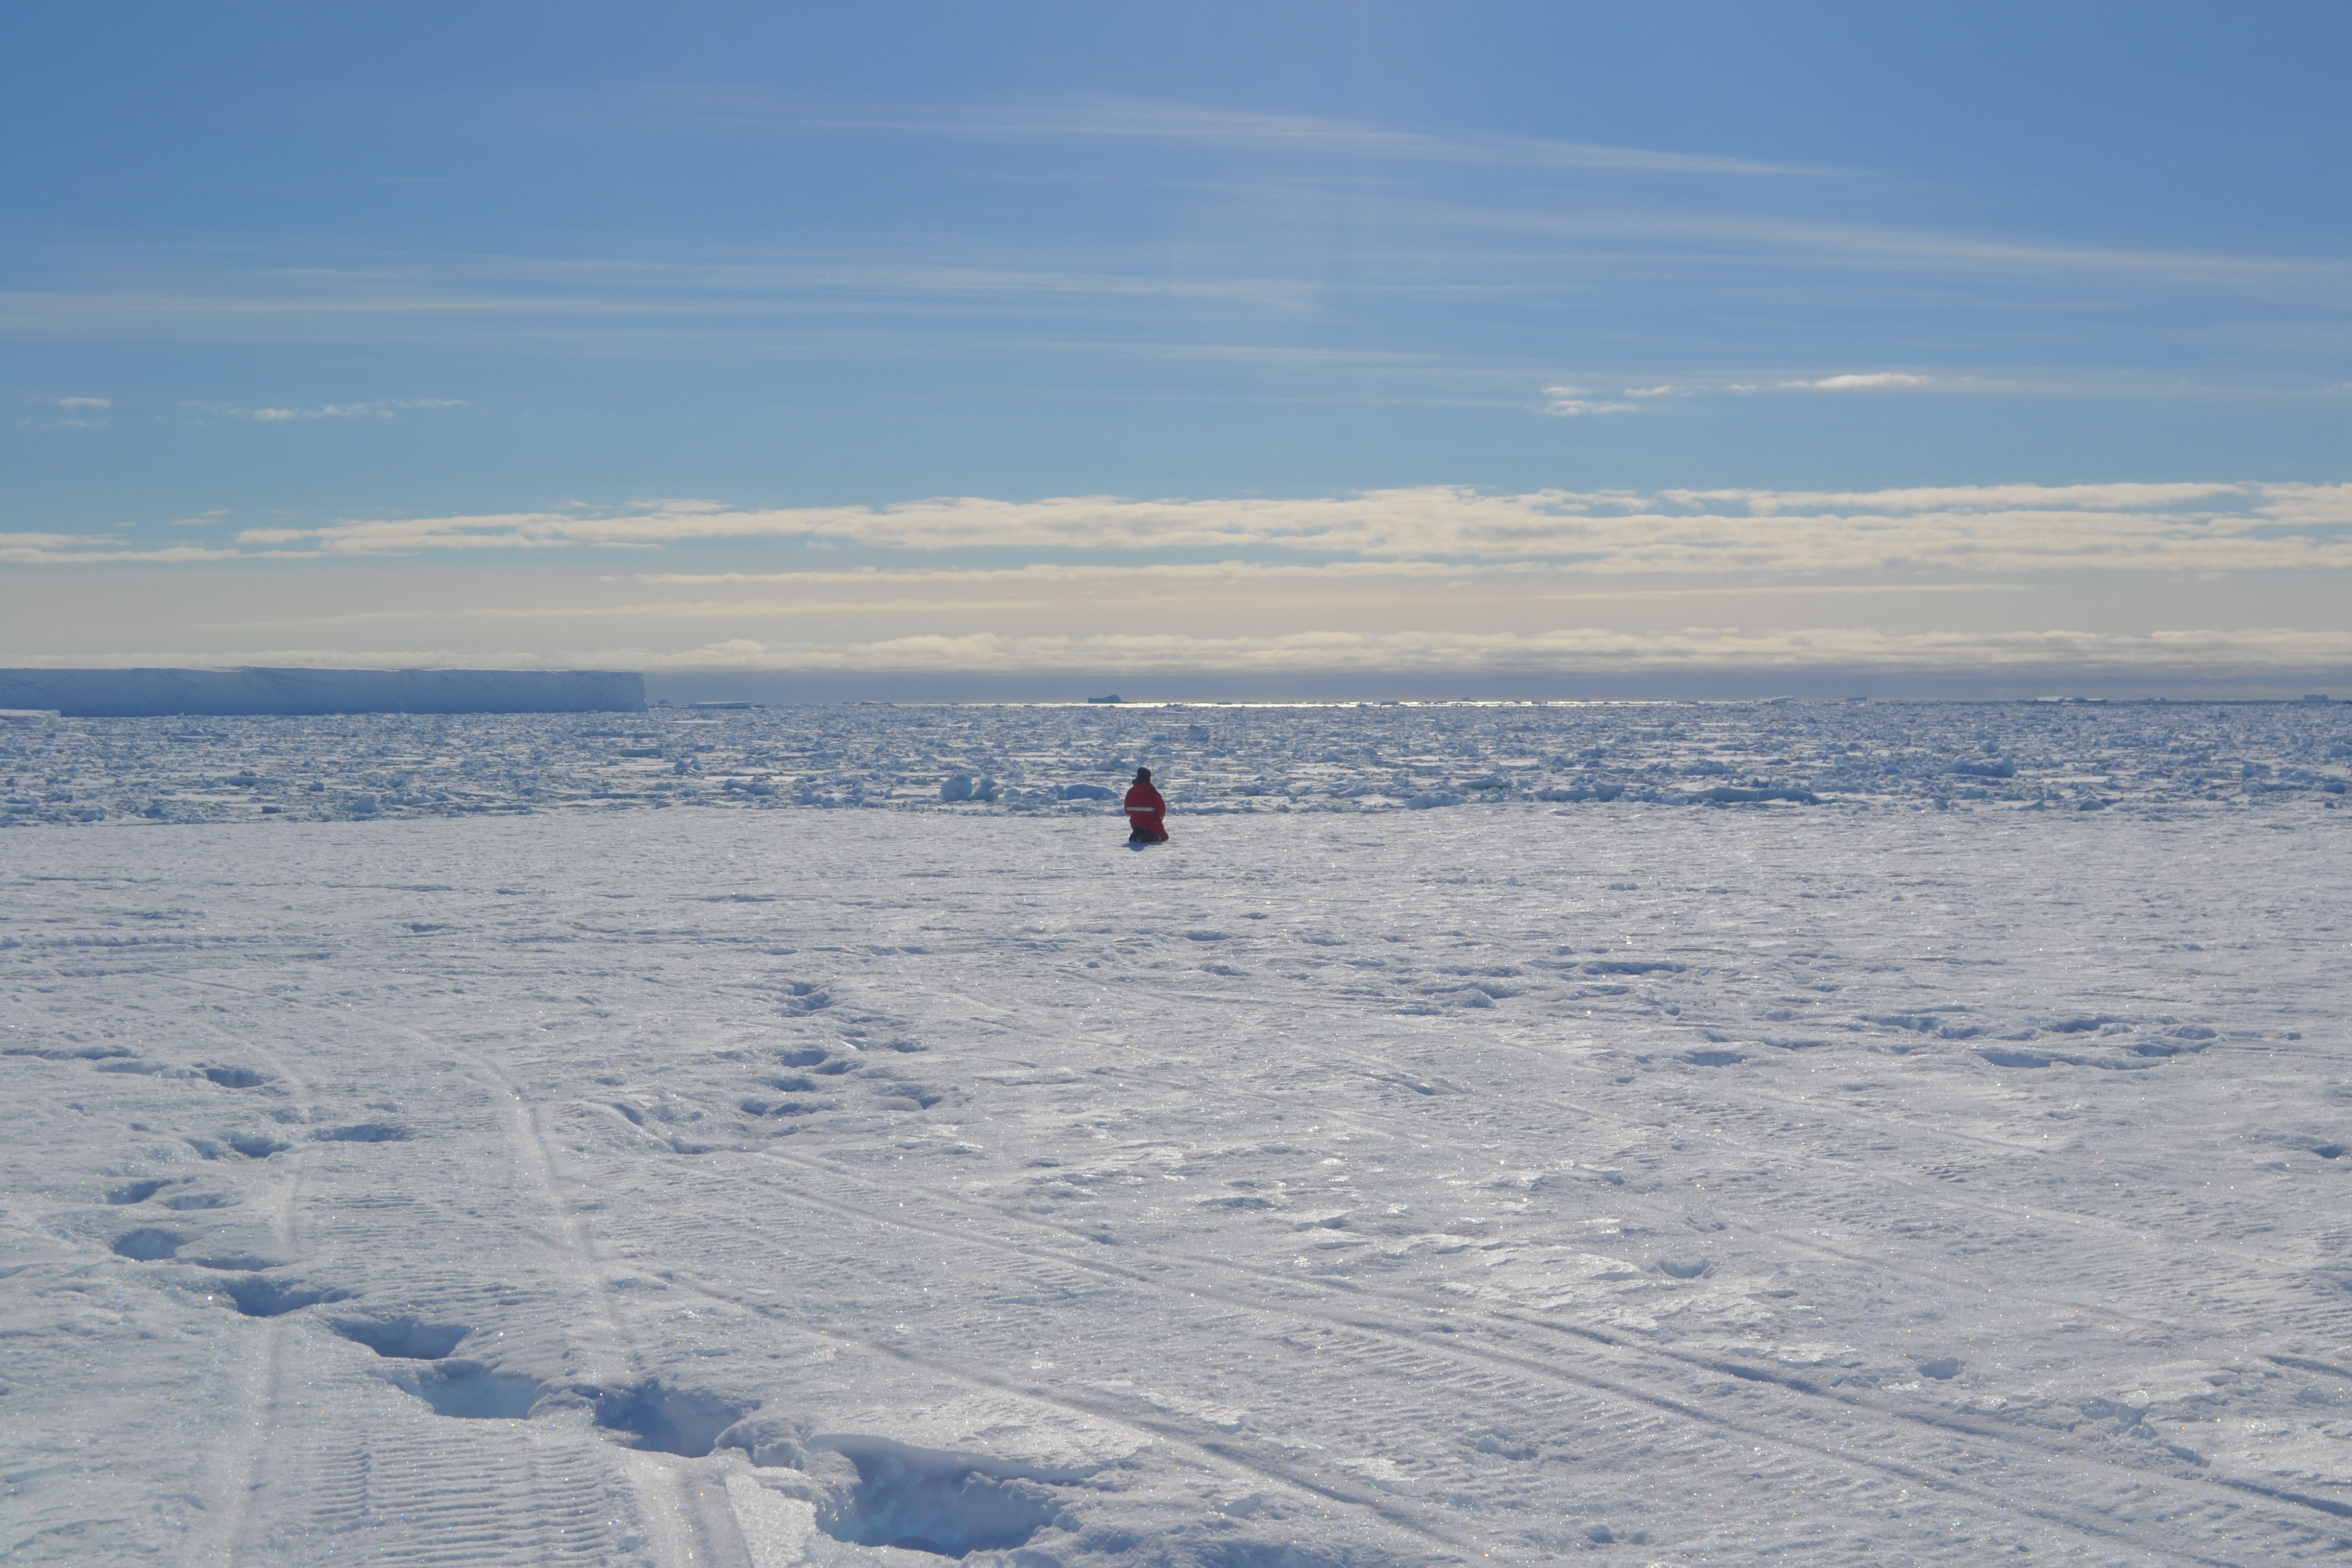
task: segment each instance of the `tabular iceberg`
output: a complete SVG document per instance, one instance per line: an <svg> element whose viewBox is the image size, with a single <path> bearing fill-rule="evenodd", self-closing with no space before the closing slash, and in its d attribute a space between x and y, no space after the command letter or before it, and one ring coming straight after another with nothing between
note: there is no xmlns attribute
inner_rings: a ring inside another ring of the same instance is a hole
<svg viewBox="0 0 2352 1568"><path fill-rule="evenodd" d="M50 709L70 717L135 717L173 715L314 715L375 712L446 713L642 711L646 707L642 675L635 672L464 669L357 669L244 668L230 669L164 668L0 669L0 708Z"/></svg>

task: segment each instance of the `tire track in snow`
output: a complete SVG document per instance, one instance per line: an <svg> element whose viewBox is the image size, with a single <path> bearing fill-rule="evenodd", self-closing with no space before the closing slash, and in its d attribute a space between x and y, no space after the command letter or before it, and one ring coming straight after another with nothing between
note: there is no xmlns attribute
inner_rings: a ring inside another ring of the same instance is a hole
<svg viewBox="0 0 2352 1568"><path fill-rule="evenodd" d="M1947 1438L1956 1432L1980 1446L2005 1447L2019 1454L2046 1455L2046 1450L2026 1448L2021 1439L1991 1427L1952 1421L1931 1415L1897 1410L1888 1411L1874 1405L1866 1406L1885 1419L1923 1426ZM1721 1357L1669 1350L1663 1352L1667 1359L1678 1360L1693 1369L1721 1373L1727 1371L1727 1364ZM1149 1069L1120 1068L1118 1076L1127 1086L1156 1082ZM1013 1217L1024 1226L1043 1224L1026 1216L1010 1216L992 1205L981 1211L998 1220ZM1807 1391L1803 1380L1786 1374L1767 1374L1771 1380L1790 1384L1800 1392ZM1234 1266L1192 1256L1184 1260L1192 1267L1207 1266L1233 1269ZM1885 1258L1867 1258L1859 1259L1899 1274L1915 1272L1888 1265ZM886 1213L860 1209L866 1217L903 1224ZM1281 1278L1286 1284L1292 1277L1274 1276L1262 1271L1246 1271L1263 1282ZM821 1167L835 1177L848 1173L844 1166L829 1165ZM1707 1118L1719 1121L1729 1120L1719 1108L1706 1110ZM1086 1233L1075 1227L1055 1226L1066 1234L1081 1237ZM1243 1090L1278 1100L1277 1091ZM1749 1375L1753 1369L1740 1366L1732 1375ZM1158 1087L1173 1089L1177 1085L1158 1079ZM1656 1128L1643 1123L1643 1131L1654 1132ZM966 1239L970 1237L943 1236L941 1239ZM774 1151L756 1151L763 1154L775 1154ZM1919 1278L1936 1278L1929 1274L1918 1274ZM1949 1283L1937 1277L1937 1284ZM2195 1477L2189 1479L2205 1481L2208 1478ZM1338 1289L1324 1280L1326 1288Z"/></svg>
<svg viewBox="0 0 2352 1568"><path fill-rule="evenodd" d="M1237 1447L1215 1436L1206 1436L1206 1432L1199 1427L1186 1427L1179 1422L1169 1422L1166 1417L1150 1417L1139 1409L1130 1419L1140 1427L1160 1433L1164 1436L1180 1436L1189 1431L1203 1453L1212 1453L1231 1462L1247 1462ZM1371 1507L1372 1511L1379 1511L1379 1504L1359 1495L1325 1483L1318 1483L1310 1474L1280 1465L1258 1465L1261 1473L1287 1483L1297 1483L1339 1502L1344 1502L1351 1507ZM1045 1253L1043 1257L1029 1253L1039 1260L1050 1260L1060 1265L1069 1265L1122 1279L1129 1284L1147 1284L1157 1289L1164 1289L1163 1283L1133 1269L1119 1269L1100 1265L1093 1260L1073 1260L1055 1253ZM552 1184L555 1180L543 1141L543 1135L536 1125L536 1110L524 1113L529 1124L521 1138L525 1147L534 1152L543 1169L543 1183L552 1197ZM954 1241L971 1241L971 1235L967 1232L947 1232L938 1227L924 1227L917 1223L908 1223L887 1213L854 1206L836 1206L844 1211L879 1223L890 1223L912 1229L927 1229L943 1238ZM1008 1392L1021 1392L1034 1399L1044 1399L1048 1404L1062 1404L1074 1411L1086 1411L1090 1405L1079 1405L1065 1399L1059 1399L1042 1389L1009 1380L994 1380L991 1377L981 1377L981 1382L992 1387L1001 1387ZM1290 1277L1278 1277L1269 1272L1255 1272L1252 1269L1241 1269L1223 1260L1206 1260L1202 1258L1183 1258L1183 1262L1190 1268L1216 1268L1231 1274L1248 1274L1270 1284L1277 1280L1286 1287L1302 1283ZM1656 1397L1645 1389L1631 1389L1621 1384L1610 1384L1602 1380L1584 1380L1590 1386L1647 1404L1656 1404ZM1719 1415L1712 1415L1691 1405L1683 1405L1677 1401L1668 1401L1663 1407L1686 1420L1700 1422L1710 1422L1714 1425L1727 1425ZM763 1154L819 1171L835 1179L848 1174L843 1167L813 1162L803 1162L798 1157L785 1157L780 1152L764 1150ZM943 1373L957 1373L957 1369L915 1355L900 1347L881 1347L887 1353L913 1361L920 1361L933 1371ZM1909 1469L1898 1469L1895 1474L1902 1474L1923 1486L1941 1486L1950 1491L1950 1486L1940 1481L1927 1471L1913 1471ZM1346 1289L1361 1293L1365 1287L1349 1280L1344 1287L1328 1279L1310 1279L1310 1288L1327 1291L1335 1289ZM994 1208L982 1208L987 1216L1039 1228L1041 1224L1024 1215L1006 1215ZM1232 1305L1241 1305L1253 1311L1302 1311L1297 1307L1281 1307L1277 1310L1271 1310L1261 1302L1247 1300L1234 1300ZM1535 1371L1545 1375L1559 1375L1556 1369L1542 1363L1518 1363L1522 1371ZM511 1102L518 1100L512 1081L499 1074L499 1083L505 1098ZM1739 1428L1746 1436L1766 1436L1777 1442L1781 1435L1766 1429ZM2045 1523L2061 1523L2073 1531L2084 1531L2081 1522L2052 1515ZM1991 1434L1976 1429L1963 1429L1966 1434L1978 1441L1996 1441L2000 1434ZM1390 1519L1390 1514L1381 1514L1391 1523L1400 1523L1401 1528L1416 1528L1416 1522L1401 1515L1399 1519ZM1696 1366L1712 1366L1712 1363L1667 1352L1671 1359L1683 1359ZM433 1044L427 1037L409 1030L408 1034L422 1044ZM1081 1233L1066 1227L1048 1227L1076 1237ZM751 1310L768 1310L755 1302L740 1302ZM652 1139L663 1151L663 1154L671 1154L667 1144ZM1138 1081L1144 1074L1123 1074L1130 1081ZM720 1300L730 1300L725 1294L714 1289L712 1294ZM2109 1531L2087 1531L2097 1535L2113 1535ZM604 1299L608 1315L613 1308L608 1297ZM1098 1401L1089 1401L1092 1408L1102 1408ZM1982 1495L1978 1495L1978 1502L1986 1502ZM1362 1328L1362 1323L1351 1323L1358 1328ZM1331 1319L1331 1321L1343 1321L1343 1319ZM1655 1349L1650 1354L1657 1354Z"/></svg>
<svg viewBox="0 0 2352 1568"><path fill-rule="evenodd" d="M352 1451L338 1467L313 1454L278 1468L305 1477L323 1498L311 1510L315 1535L336 1536L363 1525L387 1529L386 1510L372 1498L368 1484L378 1476L409 1477L391 1496L391 1513L446 1521L437 1538L427 1528L413 1541L370 1539L381 1562L446 1562L521 1538L561 1559L597 1557L613 1549L601 1496L591 1505L570 1479L552 1489L539 1466L501 1458L478 1442L461 1443L455 1457L446 1452L453 1435L439 1433L411 1438L379 1430L366 1449ZM556 1223L562 1252L585 1260L572 1282L583 1279L614 1344L633 1365L643 1362L578 1214L566 1199L534 1107L486 1052L459 1072L489 1089L503 1137ZM615 1465L641 1495L638 1517L656 1539L659 1559L673 1563L750 1563L725 1501L711 1507L709 1491L671 1466L617 1458L607 1445L593 1451L559 1462L565 1470ZM463 1063L468 1057L422 1030L365 1014L346 1020L346 1008L210 980L165 976L236 992L252 1000L326 1014ZM284 1535L286 1521L274 1520L260 1540L249 1527L236 1530L237 1557L271 1549ZM569 1541L545 1543L550 1496L572 1499L556 1505L569 1522L554 1528ZM289 1326L272 1318L273 1366ZM466 1484L450 1489L434 1479L462 1475ZM274 1380L262 1407L278 1403Z"/></svg>
<svg viewBox="0 0 2352 1568"><path fill-rule="evenodd" d="M1996 1199L1961 1198L1943 1186L1923 1184L1877 1163L1857 1162L1840 1174L1849 1184L1856 1178L1899 1189L1912 1206L1971 1218L1991 1212L2048 1226L2044 1246L2057 1246L2062 1236L2070 1249L2080 1249L2081 1238L2063 1234L2060 1226L2097 1226L2115 1243L2130 1242L2144 1254L2140 1262L2113 1267L2139 1276L2161 1272L2178 1258L2162 1226L2109 1214L2053 1210L2044 1213ZM2053 1292L2023 1297L2013 1279L2006 1288L2010 1300L2076 1311L2096 1310L2102 1317L2154 1331L2178 1328L2178 1319L2156 1319L2093 1297ZM1896 1276L1947 1285L1950 1281L1931 1269L1912 1267L1890 1257L1848 1249L1784 1226L1775 1234L1797 1247ZM1391 1123L1374 1113L1352 1108L1338 1110L1318 1103L1313 1109L1325 1122L1376 1129L1403 1145L1425 1131ZM1621 1147L1628 1136L1655 1137L1662 1131L1659 1123L1640 1121L1612 1110L1579 1106L1567 1108L1589 1124L1613 1127ZM1752 1162L1794 1166L1805 1156L1785 1152L1773 1140L1785 1141L1786 1128L1776 1128L1748 1145L1717 1145L1719 1153L1744 1152ZM1941 1142L1958 1142L2012 1155L2023 1148L1924 1123L1898 1123L1906 1136ZM1251 1097L1290 1107L1314 1093L1241 1086L1223 1091L1231 1098ZM1393 1061L1334 1047L1318 1053L1328 1060L1352 1060L1368 1077L1385 1078L1374 1067ZM1157 1079L1149 1069L1120 1069L1123 1084L1152 1083L1176 1096L1187 1087L1175 1079ZM1741 1107L1705 1106L1694 1109L1693 1119L1724 1123L1741 1119ZM2261 1264L2274 1273L2285 1271L2277 1258L2234 1248L2242 1265ZM2352 1308L2324 1314L2319 1331L2338 1331L2352 1320ZM1775 1202L1802 1204L1815 1195L1798 1184L1781 1188ZM1847 1146L1833 1127L1822 1127L1813 1135L1824 1146ZM2275 1322L2276 1304L2263 1301L2252 1310ZM1856 1222L1823 1215L1820 1224L1842 1223L1851 1228ZM1833 1104L1814 1107L1816 1112L1845 1110ZM1085 1237L1086 1230L1072 1226L1068 1233ZM1871 1117L1877 1125L1887 1125L1885 1117ZM1041 1224L1024 1215L1023 1223Z"/></svg>
<svg viewBox="0 0 2352 1568"><path fill-rule="evenodd" d="M2003 1441L2013 1441L2013 1438L2006 1438L2006 1435L1973 1427L1953 1427L1946 1422L1937 1422L1931 1417L1927 1417L1927 1424L1949 1433L1954 1429L1979 1444L2000 1444ZM1717 1359L1707 1359L1704 1356L1695 1356L1687 1352L1665 1352L1668 1359L1678 1359L1693 1368L1698 1368L1702 1371L1725 1371ZM1272 1281L1280 1278L1285 1284L1294 1284L1294 1279L1289 1277L1276 1277L1266 1272L1251 1272L1247 1269L1233 1269L1233 1266L1220 1262L1213 1268L1228 1268L1228 1272L1244 1272L1264 1281ZM1134 1069L1122 1069L1118 1076L1131 1084L1141 1084L1145 1081L1152 1081L1152 1075L1146 1072L1138 1072ZM1885 1415L1891 1420L1920 1420L1910 1413L1886 1413L1881 1412L1878 1415ZM1262 1097L1278 1103L1282 1099L1282 1090L1256 1090ZM1889 1268L1889 1263L1880 1258L1865 1258L1865 1262L1871 1262L1876 1268ZM1703 1113L1713 1119L1727 1119L1721 1110L1706 1110ZM871 1211L860 1211L872 1220L891 1220L891 1215L877 1215ZM1700 1420L1714 1420L1716 1419L1692 1410L1690 1414ZM1337 1289L1330 1281L1317 1281L1324 1289ZM843 1173L836 1165L827 1169L835 1176ZM1198 1268L1205 1261L1192 1258L1192 1264ZM1026 1217L1021 1217L1021 1223L1034 1225L1034 1220L1030 1220ZM990 1215L1000 1215L1001 1212L990 1207ZM1262 1302L1250 1302L1255 1307L1263 1310ZM668 1152L668 1145L661 1145L663 1152ZM1961 1208L1961 1213L1967 1213L1967 1208ZM1903 1269L1894 1269L1894 1272L1903 1272ZM1536 1047L1526 1047L1533 1051ZM1171 1084L1161 1084L1172 1089ZM1070 1234L1082 1234L1082 1232L1070 1232ZM1367 1119L1367 1117L1357 1117L1357 1119ZM1656 1131L1656 1129L1646 1129L1646 1131Z"/></svg>
<svg viewBox="0 0 2352 1568"><path fill-rule="evenodd" d="M1848 1190L1857 1179L1901 1191L1913 1210L1929 1210L1974 1222L1989 1238L2015 1239L2015 1227L1985 1220L1989 1212L2030 1220L2042 1228L2036 1244L2043 1256L2063 1246L2069 1257L2098 1264L2075 1277L2127 1277L2155 1280L2167 1295L2187 1295L2178 1311L2167 1318L2084 1293L2026 1289L2017 1279L2014 1260L2004 1260L2003 1301L2012 1310L2035 1305L2133 1325L2153 1337L2177 1333L2183 1322L2210 1319L2217 1303L2234 1310L2228 1295L2231 1280L2256 1276L2284 1279L2295 1272L2293 1261L2235 1245L2227 1249L2239 1267L2184 1277L2173 1226L2097 1211L2035 1210L1925 1184L1877 1162L1858 1162L1840 1174ZM1753 1096L1790 1110L1806 1106L1822 1124L1807 1131L1812 1142L1827 1148L1852 1146L1829 1118L1848 1115L1915 1139L2016 1155L2024 1146L1919 1121L1905 1121L1833 1101L1789 1101L1785 1096L1750 1089ZM2273 1295L2255 1294L2241 1312L2250 1334L2271 1339L2294 1330L2339 1338L2352 1333L2352 1307L2302 1292L2284 1307ZM1775 1234L1798 1247L1894 1276L1949 1288L1950 1275L1886 1255L1843 1248L1784 1224ZM1788 1127L1765 1128L1744 1142L1717 1140L1712 1152L1724 1161L1742 1155L1751 1169L1764 1164L1793 1169L1804 1156L1785 1152ZM1545 1102L1546 1113L1564 1110L1591 1125L1611 1125L1621 1147L1629 1137L1656 1139L1663 1123L1634 1121L1617 1111ZM1685 1109L1686 1120L1720 1128L1758 1119L1754 1107L1734 1103L1706 1103L1704 1098ZM1818 1196L1801 1180L1775 1184L1775 1205L1805 1205ZM1377 1059L1336 1046L1318 1051L1319 1059L1354 1061L1367 1072ZM1121 1068L1120 1079L1129 1084L1154 1081L1173 1095L1184 1086L1138 1069ZM1490 1035L1484 1043L1543 1057L1544 1047ZM1318 1107L1320 1117L1378 1125L1373 1116ZM2104 1232L2105 1246L2086 1251L2079 1230L2087 1226ZM1860 1229L1857 1217L1822 1214L1818 1224ZM1286 1104L1281 1090L1243 1089L1228 1092L1256 1095ZM1851 1191L1821 1200L1855 1204ZM2142 1179L2142 1185L2161 1184L2161 1173ZM1579 1070L1604 1076L1599 1069L1570 1064ZM2209 1239L2208 1253L2224 1249Z"/></svg>
<svg viewBox="0 0 2352 1568"><path fill-rule="evenodd" d="M1259 1316L1312 1318L1385 1345L1412 1361L1412 1375L1423 1382L1462 1384L1444 1363L1475 1362L1487 1370L1537 1376L1605 1395L1689 1423L1738 1432L1742 1437L1780 1445L1789 1440L1784 1428L1739 1420L1625 1380L1565 1369L1551 1361L1464 1344L1436 1344L1383 1323L1290 1302L1273 1307L1250 1297L1196 1287L1187 1291ZM1149 1273L1097 1259L1021 1247L973 1230L930 1223L801 1190L795 1201L871 1223L924 1234L944 1242L1003 1250L1034 1262L1077 1269L1171 1294L1180 1289ZM1887 1473L1987 1509L2009 1508L2084 1538L2119 1544L2132 1534L2056 1509L2011 1504L1999 1492L1923 1467L1829 1447L1826 1439L1811 1457L1863 1474ZM1251 1455L1201 1425L1126 1415L1122 1418L1287 1482L1305 1484L1295 1471ZM1962 1437L2014 1447L2019 1463L2035 1451L1996 1431L1853 1402L1842 1403L1843 1412L1919 1426L1939 1438ZM1696 1370L1723 1373L1719 1363L1658 1346L1634 1347L1590 1329L1537 1324L1571 1333L1617 1352L1661 1356ZM927 1356L904 1346L876 1340L875 1348L946 1376L975 1380L961 1362ZM1090 1407L1034 1384L982 1376L976 1381L1082 1412ZM677 1276L710 1297L765 1314L774 1310L679 1269ZM862 1173L770 1151L759 1154L841 1180L867 1181ZM932 1193L929 1201L948 1203L991 1221L1037 1226L1029 1221ZM1238 1272L1216 1259L1187 1255L1184 1267ZM1378 1509L1364 1499L1316 1487L1335 1500ZM2186 1552L2184 1559L2222 1567L2228 1561ZM1871 1433L1854 1430L1845 1441L1871 1442ZM1790 1394L1814 1394L1803 1384L1786 1384ZM1522 1320L1496 1318L1493 1321L1520 1326Z"/></svg>
<svg viewBox="0 0 2352 1568"><path fill-rule="evenodd" d="M204 1509L199 1531L183 1545L192 1562L233 1564L248 1553L260 1520L261 1496L285 1470L284 1461L273 1455L274 1436L282 1427L266 1418L279 1404L286 1381L288 1324L281 1316L263 1316L258 1322L243 1322L236 1329L255 1342L231 1380L233 1413L220 1426L235 1437L207 1457L208 1495L226 1501L227 1507ZM240 1173L248 1184L257 1179L268 1192L272 1230L297 1258L305 1243L301 1198L308 1167L301 1162L251 1162L252 1171ZM232 1047L231 1054L267 1061L293 1095L299 1123L307 1124L314 1119L316 1085L268 1047L229 1034L210 1018L197 1019L200 1029ZM213 987L250 995L240 987L177 973L160 963L135 969L104 969L68 975L52 965L42 966L54 987L78 989L84 984L133 976L145 982Z"/></svg>

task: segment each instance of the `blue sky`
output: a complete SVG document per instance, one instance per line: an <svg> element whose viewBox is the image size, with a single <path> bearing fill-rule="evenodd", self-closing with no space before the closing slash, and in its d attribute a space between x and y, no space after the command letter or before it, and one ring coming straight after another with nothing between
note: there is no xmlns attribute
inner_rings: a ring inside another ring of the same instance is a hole
<svg viewBox="0 0 2352 1568"><path fill-rule="evenodd" d="M0 79L7 223L0 237L2 658L37 662L585 662L790 671L1097 671L1165 679L1359 671L1943 670L2005 661L2021 680L2157 682L2224 669L2253 689L2352 669L2338 623L2352 574L2352 216L2341 200L2352 15L2339 6L1317 5L1142 7L62 7L19 16Z"/></svg>

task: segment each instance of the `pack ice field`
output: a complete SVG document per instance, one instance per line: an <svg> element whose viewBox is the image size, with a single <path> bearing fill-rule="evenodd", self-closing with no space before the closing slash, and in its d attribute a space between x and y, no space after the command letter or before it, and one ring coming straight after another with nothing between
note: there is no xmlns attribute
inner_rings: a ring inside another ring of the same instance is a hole
<svg viewBox="0 0 2352 1568"><path fill-rule="evenodd" d="M2352 922L2345 918L2352 710L2338 705L1873 705L828 709L537 717L67 721L0 727L0 1088L7 1106L0 1289L0 1552L11 1562L1082 1564L2302 1563L2352 1555ZM1144 765L1169 795L1171 843L1129 853L1116 794Z"/></svg>

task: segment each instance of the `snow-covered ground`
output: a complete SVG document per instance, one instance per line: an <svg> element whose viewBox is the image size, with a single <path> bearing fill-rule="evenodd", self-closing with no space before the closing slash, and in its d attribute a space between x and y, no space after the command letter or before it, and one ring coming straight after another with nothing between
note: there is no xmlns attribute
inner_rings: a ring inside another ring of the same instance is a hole
<svg viewBox="0 0 2352 1568"><path fill-rule="evenodd" d="M2352 960L2344 707L1869 707L773 710L705 718L88 721L0 728L16 821L0 838L0 1102L7 1107L0 1304L0 1555L13 1562L803 1563L1082 1563L2320 1562L2352 1553ZM1170 786L1173 843L1132 854L1108 805L1063 786L1118 784L1141 760ZM1709 788L1816 798L1698 805Z"/></svg>

